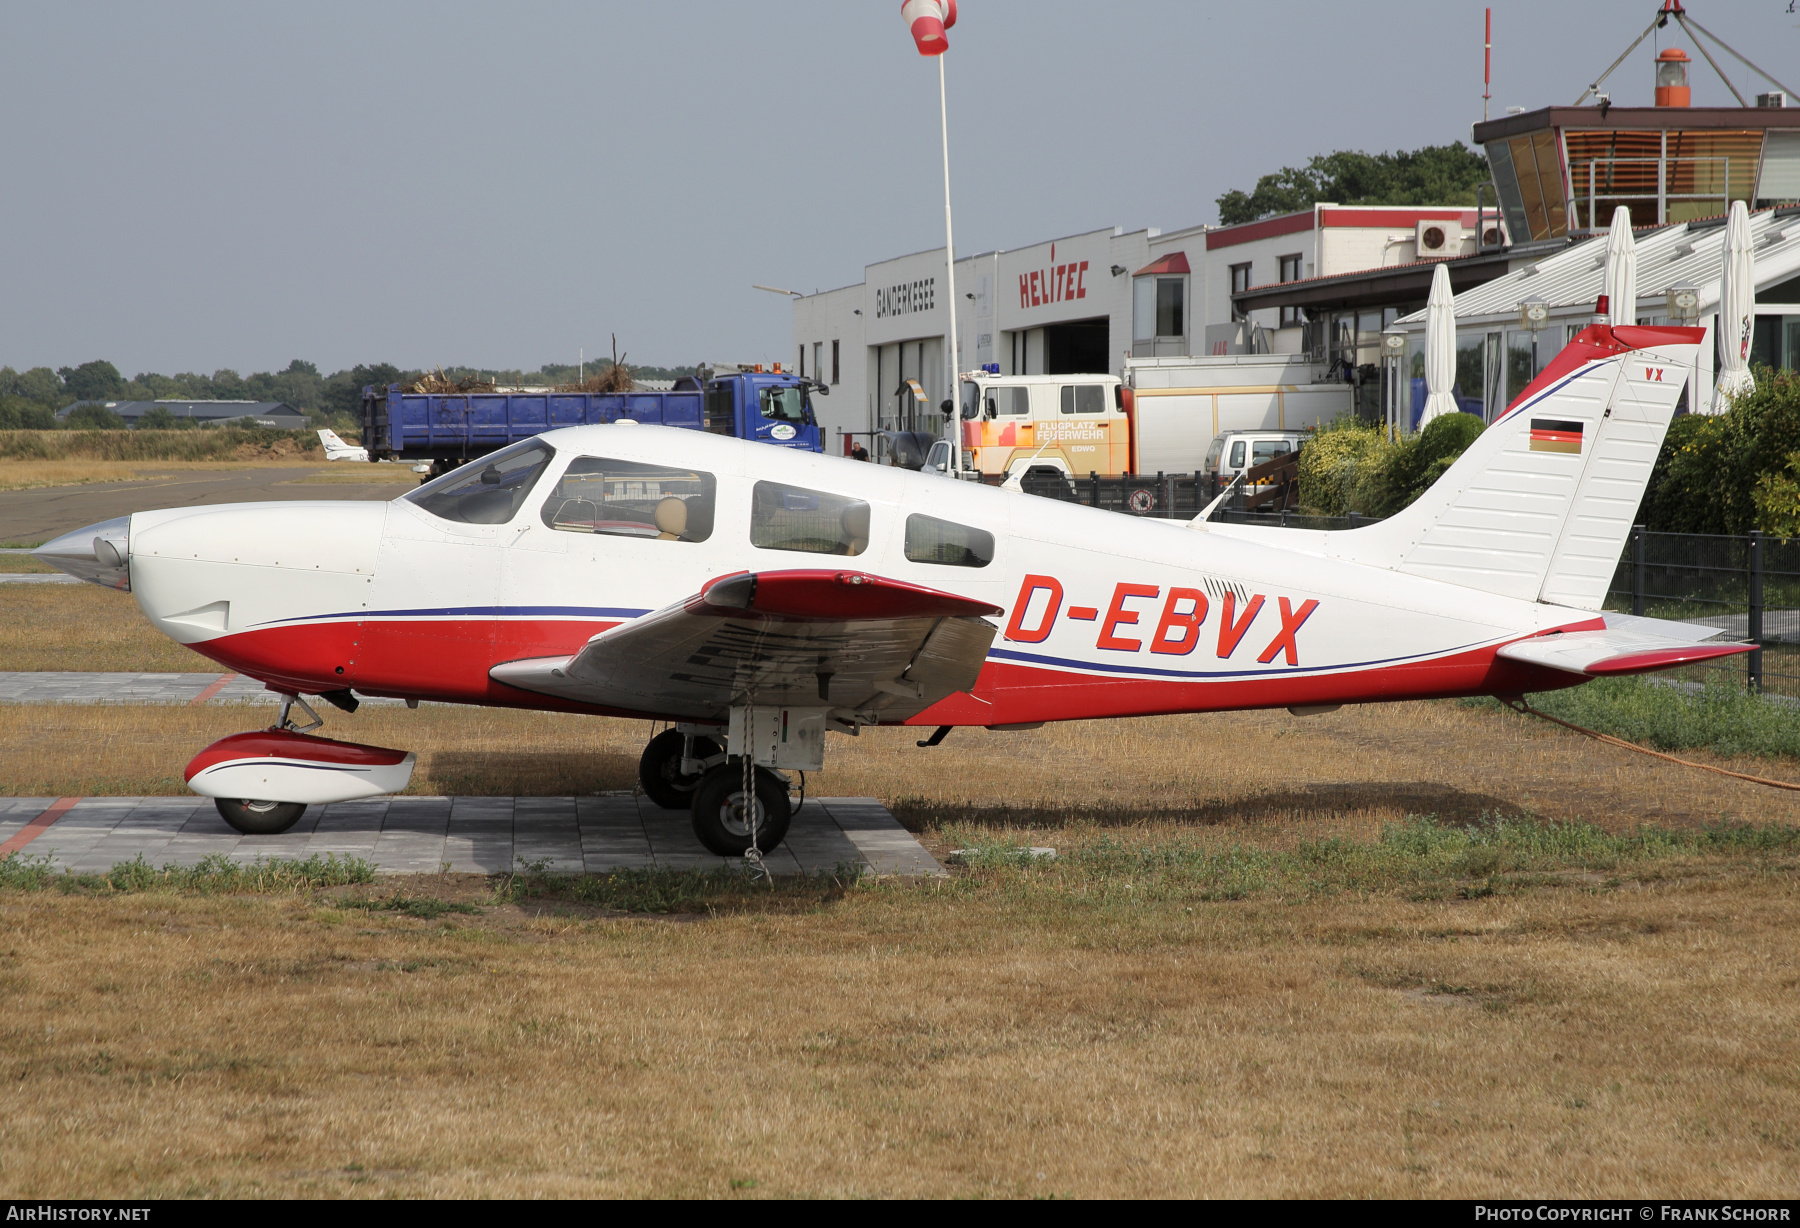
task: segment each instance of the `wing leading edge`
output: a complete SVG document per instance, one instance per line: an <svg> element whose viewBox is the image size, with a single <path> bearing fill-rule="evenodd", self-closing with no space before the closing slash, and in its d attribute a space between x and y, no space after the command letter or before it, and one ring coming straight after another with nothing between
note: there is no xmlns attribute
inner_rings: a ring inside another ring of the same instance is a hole
<svg viewBox="0 0 1800 1228"><path fill-rule="evenodd" d="M711 581L699 594L596 636L573 656L522 660L495 665L489 675L502 684L589 704L694 720L723 720L734 704L824 707L895 724L974 684L998 628L984 619L1003 612L992 604L855 571L799 570L730 575Z"/></svg>

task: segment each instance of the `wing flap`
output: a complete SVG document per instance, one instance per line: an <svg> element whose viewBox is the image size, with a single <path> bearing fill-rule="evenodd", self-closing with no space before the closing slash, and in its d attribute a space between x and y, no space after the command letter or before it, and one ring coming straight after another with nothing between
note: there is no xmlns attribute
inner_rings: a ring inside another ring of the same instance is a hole
<svg viewBox="0 0 1800 1228"><path fill-rule="evenodd" d="M997 629L981 616L1001 613L989 604L860 572L739 573L713 581L693 597L598 635L573 656L509 662L492 668L489 675L504 684L607 707L697 720L721 720L733 704L832 707L874 714L884 721L901 721L974 683Z"/></svg>

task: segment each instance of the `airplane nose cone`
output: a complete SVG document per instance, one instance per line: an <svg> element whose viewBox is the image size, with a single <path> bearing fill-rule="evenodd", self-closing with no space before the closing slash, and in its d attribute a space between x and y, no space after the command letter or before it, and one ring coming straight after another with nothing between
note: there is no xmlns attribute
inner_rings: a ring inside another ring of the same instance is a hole
<svg viewBox="0 0 1800 1228"><path fill-rule="evenodd" d="M70 575L117 590L129 591L131 586L128 565L131 516L124 516L66 533L32 551L34 557Z"/></svg>

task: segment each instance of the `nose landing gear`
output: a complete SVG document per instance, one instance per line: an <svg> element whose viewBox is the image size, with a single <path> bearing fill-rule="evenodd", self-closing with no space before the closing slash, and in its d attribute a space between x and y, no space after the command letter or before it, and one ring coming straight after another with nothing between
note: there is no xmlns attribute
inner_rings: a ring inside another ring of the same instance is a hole
<svg viewBox="0 0 1800 1228"><path fill-rule="evenodd" d="M246 835L274 835L291 829L311 803L327 804L396 793L408 787L416 760L413 753L310 736L323 722L299 696L285 693L278 723L265 730L228 736L201 751L188 764L183 775L194 792L214 798L218 813L230 827ZM311 722L298 725L291 717L296 706Z"/></svg>
<svg viewBox="0 0 1800 1228"><path fill-rule="evenodd" d="M252 835L272 835L288 831L307 810L306 804L230 798L215 798L215 807L226 823L240 833Z"/></svg>

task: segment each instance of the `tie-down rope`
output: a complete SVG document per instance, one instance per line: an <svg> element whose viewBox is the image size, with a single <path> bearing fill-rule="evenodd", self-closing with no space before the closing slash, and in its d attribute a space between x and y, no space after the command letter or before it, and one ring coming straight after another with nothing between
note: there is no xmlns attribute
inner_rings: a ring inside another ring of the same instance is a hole
<svg viewBox="0 0 1800 1228"><path fill-rule="evenodd" d="M1502 700L1513 710L1548 721L1606 744L1633 751L1683 766L1711 772L1747 782L1789 791L1800 791L1800 783L1761 777L1684 759L1571 723L1533 708L1523 698Z"/></svg>

